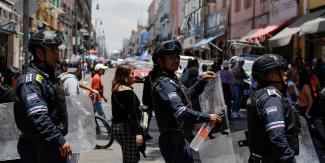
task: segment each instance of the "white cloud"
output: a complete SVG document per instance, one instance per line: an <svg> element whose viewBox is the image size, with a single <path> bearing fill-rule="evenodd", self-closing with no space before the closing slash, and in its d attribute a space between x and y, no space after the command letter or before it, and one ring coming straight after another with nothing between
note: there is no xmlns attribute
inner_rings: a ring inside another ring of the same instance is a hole
<svg viewBox="0 0 325 163"><path fill-rule="evenodd" d="M138 20L144 23L148 22L147 21L147 17L148 13L147 14L148 7L152 0L98 0L93 2L93 21L97 18L101 19L103 23L103 27L101 27L105 30L106 36L106 40L108 44L108 50L111 51L122 48L122 40L129 37L131 33L131 30L135 30ZM99 5L99 10L95 9L98 1Z"/></svg>

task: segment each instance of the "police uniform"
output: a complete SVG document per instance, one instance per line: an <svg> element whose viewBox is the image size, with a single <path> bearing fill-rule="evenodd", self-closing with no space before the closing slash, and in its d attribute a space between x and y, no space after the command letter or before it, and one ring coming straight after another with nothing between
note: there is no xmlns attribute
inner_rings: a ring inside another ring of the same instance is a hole
<svg viewBox="0 0 325 163"><path fill-rule="evenodd" d="M248 162L291 162L295 162L294 155L298 154L299 148L298 132L299 128L299 116L295 110L283 96L280 92L276 90L273 86L269 86L261 89L255 92L248 100L247 105L248 137L249 147L251 152L250 161Z"/></svg>
<svg viewBox="0 0 325 163"><path fill-rule="evenodd" d="M153 81L152 88L153 102L155 114L159 129L161 134L159 138L159 145L162 155L167 163L182 162L190 163L194 161L190 153L189 143L185 139L183 131L183 127L184 121L190 122L192 123L209 122L210 120L209 114L195 111L191 109L190 99L197 96L202 93L207 81L200 80L187 90L185 91L184 87L179 83L175 74L171 72L161 71L157 77Z"/></svg>
<svg viewBox="0 0 325 163"><path fill-rule="evenodd" d="M21 131L21 133L18 144L18 150L22 163L65 163L68 159L65 157L61 157L59 149L66 141L64 137L67 133L68 129L68 122L67 111L65 105L65 98L63 89L57 84L53 84L48 74L40 70L32 64L20 78L17 85L16 94L20 101L15 103L15 118L17 126Z"/></svg>

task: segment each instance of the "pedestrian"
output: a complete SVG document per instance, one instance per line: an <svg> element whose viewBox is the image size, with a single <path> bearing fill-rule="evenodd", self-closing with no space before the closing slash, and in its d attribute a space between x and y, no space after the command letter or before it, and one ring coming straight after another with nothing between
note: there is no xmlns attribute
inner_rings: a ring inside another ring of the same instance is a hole
<svg viewBox="0 0 325 163"><path fill-rule="evenodd" d="M247 104L248 139L250 152L249 162L252 163L274 163L279 162L294 163L296 159L293 157L299 153L299 142L298 138L299 126L299 116L296 112L295 108L287 101L281 92L285 92L285 72L288 68L286 60L281 56L274 54L265 54L258 58L254 63L252 69L252 76L257 82L257 90L249 98Z"/></svg>
<svg viewBox="0 0 325 163"><path fill-rule="evenodd" d="M33 33L30 37L28 48L34 59L28 67L26 71L22 74L18 81L16 93L20 102L15 102L15 118L17 126L21 133L18 143L18 151L22 163L66 163L68 158L72 153L70 145L64 137L67 133L68 129L68 118L65 103L65 96L59 93L64 90L57 85L54 73L59 57L59 52L58 47L62 42L61 37L57 34L51 31L43 29Z"/></svg>
<svg viewBox="0 0 325 163"><path fill-rule="evenodd" d="M298 97L298 104L299 112L300 112L303 117L304 115L307 119L310 118L311 118L312 109L317 109L315 108L313 108L314 99L314 95L313 90L311 84L311 79L310 74L300 74L302 75L299 79L300 91ZM313 116L315 115L314 113ZM312 110L314 111L316 110Z"/></svg>
<svg viewBox="0 0 325 163"><path fill-rule="evenodd" d="M191 81L196 78L198 77L198 73L199 63L197 59L190 59L192 60L188 60L188 64L186 68L183 72L180 79L179 80L183 85L188 87L189 86L191 85Z"/></svg>
<svg viewBox="0 0 325 163"><path fill-rule="evenodd" d="M21 72L20 71L18 68L11 66L9 66L9 67L5 69L3 73L4 77L4 81L2 85L0 85L0 104L3 103L7 103L14 102L18 101L18 100L15 94L15 90L17 85L17 81L19 77ZM2 163L19 163L20 161L21 160L18 159L14 160L0 161ZM8 109L12 109L14 108L10 108ZM1 147L5 147L7 146L3 146ZM1 124L4 125L6 124ZM5 132L7 131L2 131Z"/></svg>
<svg viewBox="0 0 325 163"><path fill-rule="evenodd" d="M317 109L317 101L312 88L311 81L311 75L309 74L301 74L302 76L300 77L299 84L301 88L300 87L300 92L298 96L298 109L301 115L306 119L308 126L308 128L313 139L313 140L317 140L322 143L321 144L322 148L324 148L325 143L325 139L323 135L320 132L316 125L315 119L319 117L321 112L320 113ZM318 152L318 146L316 146L316 152Z"/></svg>
<svg viewBox="0 0 325 163"><path fill-rule="evenodd" d="M1 85L0 86L0 103L3 103L14 102L18 101L17 97L15 95L15 91L17 86L17 82L19 77L21 73L19 69L19 68L12 66L8 66L10 67L6 68L3 74L4 76L3 84Z"/></svg>
<svg viewBox="0 0 325 163"><path fill-rule="evenodd" d="M56 68L55 73L55 75L58 79L59 77L62 73L63 73L67 72L68 66L68 61L65 59L61 59L59 62L59 63Z"/></svg>
<svg viewBox="0 0 325 163"><path fill-rule="evenodd" d="M105 120L106 118L103 108L102 104L103 100L106 102L107 102L107 98L103 95L104 88L101 81L101 76L104 75L105 71L108 67L103 65L102 63L98 63L95 67L95 73L93 77L92 78L91 84L91 88L96 90L99 92L99 96L97 95L93 95L95 94L91 91L89 94L93 102L94 106L95 113L96 112L97 112L99 116L103 117Z"/></svg>
<svg viewBox="0 0 325 163"><path fill-rule="evenodd" d="M87 70L88 66L86 60L84 60L84 63L82 65L82 79L85 80L86 80L85 77L88 70L88 68Z"/></svg>
<svg viewBox="0 0 325 163"><path fill-rule="evenodd" d="M232 99L233 97L232 109L231 118L234 119L238 118L242 118L244 117L242 113L241 115L240 108L244 93L244 79L247 79L248 77L243 68L243 66L245 62L243 58L238 56L236 66L232 69L232 73L234 77L234 82L233 82L231 90L232 90Z"/></svg>
<svg viewBox="0 0 325 163"><path fill-rule="evenodd" d="M139 122L140 122L138 115L141 115L141 111L139 108L140 102L133 90L132 84L136 83L133 69L131 65L127 64L122 64L117 67L114 78L112 84L112 93L111 97L112 107L112 134L114 138L120 145L122 149L123 163L135 163L139 162L140 158L140 152L138 148L143 144L143 132Z"/></svg>
<svg viewBox="0 0 325 163"><path fill-rule="evenodd" d="M287 89L286 96L288 101L291 105L296 106L298 105L298 99L299 91L297 85L299 82L299 73L294 71L290 71L290 69L287 73Z"/></svg>
<svg viewBox="0 0 325 163"><path fill-rule="evenodd" d="M222 60L221 58L217 58L217 60L216 58L210 68L210 71L215 72L215 73L219 71L220 69L221 71L221 66L223 61Z"/></svg>
<svg viewBox="0 0 325 163"><path fill-rule="evenodd" d="M188 141L185 139L183 131L183 125L185 121L193 123L210 122L214 124L220 121L222 119L217 115L198 112L193 110L190 99L199 95L203 91L204 87L208 80L215 78L215 73L209 71L202 74L201 79L189 88L187 93L184 87L179 82L175 73L177 71L180 61L180 55L182 52L182 45L177 41L169 40L171 41L164 41L156 46L153 55L153 59L154 67L150 76L152 83L152 95L155 114L160 133L159 140L159 145L160 151L165 161L168 163L184 162L189 163L194 162L190 150Z"/></svg>
<svg viewBox="0 0 325 163"><path fill-rule="evenodd" d="M208 69L208 65L204 64L203 63L201 67L202 71L202 72L206 72Z"/></svg>
<svg viewBox="0 0 325 163"><path fill-rule="evenodd" d="M218 72L220 72L220 76L222 84L223 92L225 103L227 107L227 114L229 119L231 119L231 102L232 98L231 87L232 83L233 85L234 79L233 75L229 68L229 62L228 60L224 60L222 65L223 69Z"/></svg>

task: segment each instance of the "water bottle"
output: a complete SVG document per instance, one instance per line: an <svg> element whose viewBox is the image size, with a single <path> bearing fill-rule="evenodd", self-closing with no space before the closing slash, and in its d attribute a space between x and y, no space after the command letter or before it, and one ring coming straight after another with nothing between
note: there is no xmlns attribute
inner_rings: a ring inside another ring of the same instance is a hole
<svg viewBox="0 0 325 163"><path fill-rule="evenodd" d="M190 145L190 146L193 150L197 151L201 148L200 147L207 137L212 128L212 126L208 123L204 123L197 134L192 141Z"/></svg>

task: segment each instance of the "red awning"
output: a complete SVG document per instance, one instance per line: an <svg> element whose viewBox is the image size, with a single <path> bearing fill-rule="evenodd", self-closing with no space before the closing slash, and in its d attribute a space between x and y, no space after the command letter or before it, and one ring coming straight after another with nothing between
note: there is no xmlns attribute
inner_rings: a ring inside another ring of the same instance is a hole
<svg viewBox="0 0 325 163"><path fill-rule="evenodd" d="M259 43L264 41L271 36L272 36L271 34L279 27L275 25L271 25L273 26L268 26L259 30L258 30L249 36L246 40L246 41L255 43Z"/></svg>
<svg viewBox="0 0 325 163"><path fill-rule="evenodd" d="M289 19L278 25L271 25L264 28L259 29L248 36L247 36L246 40L247 42L260 43L264 41L273 36L273 34L277 32L284 27L288 25L291 19Z"/></svg>

